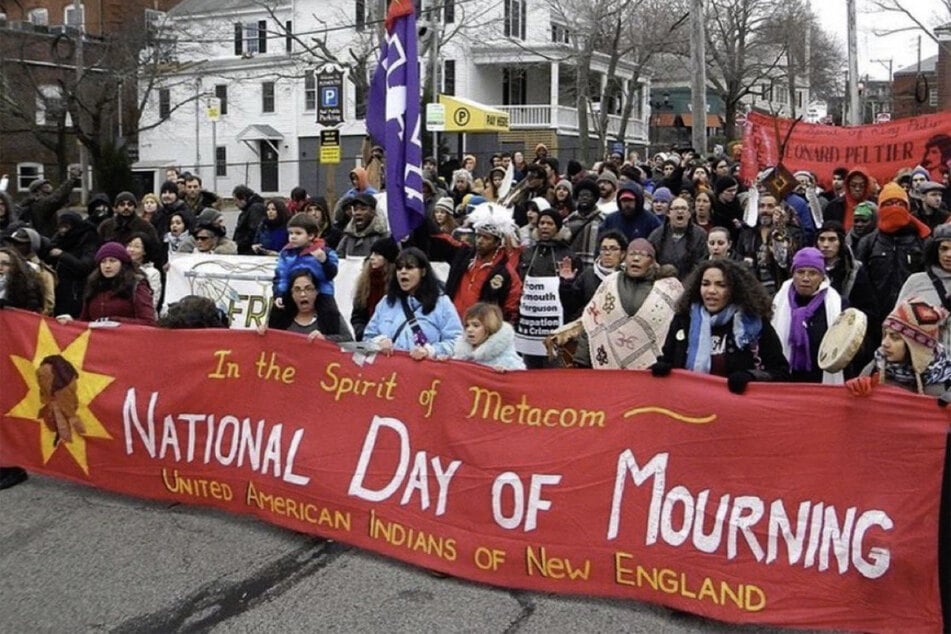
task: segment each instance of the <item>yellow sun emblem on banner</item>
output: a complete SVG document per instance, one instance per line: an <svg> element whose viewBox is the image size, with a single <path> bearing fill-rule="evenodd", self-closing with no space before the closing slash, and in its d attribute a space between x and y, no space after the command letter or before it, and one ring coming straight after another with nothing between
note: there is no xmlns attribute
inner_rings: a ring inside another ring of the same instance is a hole
<svg viewBox="0 0 951 634"><path fill-rule="evenodd" d="M35 351L32 360L11 354L11 360L28 388L27 395L5 415L34 421L39 424L41 451L44 464L48 463L55 451L63 445L85 474L89 474L86 447L86 438L112 439L110 435L88 406L115 378L92 372L82 368L92 331L86 330L63 349L59 347L46 322L40 322Z"/></svg>

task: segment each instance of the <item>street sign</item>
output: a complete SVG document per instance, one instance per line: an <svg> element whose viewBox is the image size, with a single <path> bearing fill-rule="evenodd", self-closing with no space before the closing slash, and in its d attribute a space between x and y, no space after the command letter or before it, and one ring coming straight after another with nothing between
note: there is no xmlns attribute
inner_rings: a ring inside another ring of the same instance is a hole
<svg viewBox="0 0 951 634"><path fill-rule="evenodd" d="M339 129L324 129L320 131L320 151L319 156L321 164L339 164L341 160L340 133Z"/></svg>
<svg viewBox="0 0 951 634"><path fill-rule="evenodd" d="M344 121L344 110L343 105L344 98L343 71L334 66L328 65L316 70L316 79L318 100L317 117L317 123L326 126L336 126Z"/></svg>
<svg viewBox="0 0 951 634"><path fill-rule="evenodd" d="M216 122L219 121L221 112L221 99L217 97L212 97L207 100L206 111L207 119L212 122Z"/></svg>
<svg viewBox="0 0 951 634"><path fill-rule="evenodd" d="M325 129L320 131L320 143L321 147L325 147L340 146L340 133L339 129Z"/></svg>
<svg viewBox="0 0 951 634"><path fill-rule="evenodd" d="M341 148L338 146L321 146L319 158L321 164L339 164L341 161Z"/></svg>
<svg viewBox="0 0 951 634"><path fill-rule="evenodd" d="M445 127L445 107L443 104L435 103L428 103L426 106L426 129L433 132L444 131Z"/></svg>
<svg viewBox="0 0 951 634"><path fill-rule="evenodd" d="M875 121L877 123L887 123L891 121L891 112L880 112L876 114Z"/></svg>
<svg viewBox="0 0 951 634"><path fill-rule="evenodd" d="M747 119L745 113L737 113L735 117L735 124L737 127L741 127L745 126Z"/></svg>

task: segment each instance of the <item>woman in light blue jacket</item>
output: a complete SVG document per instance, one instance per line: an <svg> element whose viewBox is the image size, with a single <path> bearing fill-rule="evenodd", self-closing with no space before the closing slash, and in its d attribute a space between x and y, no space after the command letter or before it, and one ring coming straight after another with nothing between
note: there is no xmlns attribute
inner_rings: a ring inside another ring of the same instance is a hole
<svg viewBox="0 0 951 634"><path fill-rule="evenodd" d="M456 340L462 335L462 326L452 301L442 292L429 260L421 250L413 247L403 250L396 259L394 275L389 280L387 294L377 305L371 318L364 331L364 340L374 343L383 354L390 355L395 350L409 351L411 357L418 360L429 358L446 358L452 355Z"/></svg>

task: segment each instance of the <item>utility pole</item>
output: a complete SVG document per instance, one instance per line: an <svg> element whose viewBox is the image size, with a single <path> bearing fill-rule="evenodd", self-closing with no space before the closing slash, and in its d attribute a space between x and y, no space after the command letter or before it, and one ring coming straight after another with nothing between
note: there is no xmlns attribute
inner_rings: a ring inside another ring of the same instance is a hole
<svg viewBox="0 0 951 634"><path fill-rule="evenodd" d="M848 52L849 81L848 85L849 119L849 125L860 125L862 117L859 101L858 87L859 77L857 63L857 39L856 6L855 0L847 0Z"/></svg>
<svg viewBox="0 0 951 634"><path fill-rule="evenodd" d="M440 15L442 8L442 3L438 1L430 14L430 19L429 28L432 29L430 35L431 39L430 52L431 85L432 103L438 103L439 85L439 49L441 30L438 26L441 24ZM432 131L432 154L435 158L437 166L440 164L439 157L438 131Z"/></svg>
<svg viewBox="0 0 951 634"><path fill-rule="evenodd" d="M84 42L84 19L78 27L77 43L75 49L76 83L74 91L74 98L78 101L81 83L83 78L84 56L83 46ZM81 170L81 205L85 207L89 198L88 175L88 157L85 145L77 139L79 147L79 154ZM78 20L84 5L78 0L73 1L73 11ZM81 130L82 118L82 109L77 107L77 116L74 125Z"/></svg>
<svg viewBox="0 0 951 634"><path fill-rule="evenodd" d="M704 156L707 150L706 135L706 79L705 56L705 34L703 0L693 0L693 7L691 13L691 55L690 70L692 77L692 87L691 85L693 119L691 139L694 150L699 156Z"/></svg>

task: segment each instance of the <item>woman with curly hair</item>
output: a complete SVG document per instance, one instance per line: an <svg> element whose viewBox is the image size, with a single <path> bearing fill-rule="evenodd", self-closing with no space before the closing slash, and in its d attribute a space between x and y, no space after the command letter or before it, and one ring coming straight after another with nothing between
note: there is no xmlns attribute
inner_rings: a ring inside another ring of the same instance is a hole
<svg viewBox="0 0 951 634"><path fill-rule="evenodd" d="M144 279L137 272L134 263L125 246L117 242L107 242L100 247L95 258L96 268L88 279L83 298L83 306L78 319L87 322L103 320L142 325L155 325L156 321L152 290ZM72 322L72 316L62 315L56 318L62 323Z"/></svg>
<svg viewBox="0 0 951 634"><path fill-rule="evenodd" d="M726 377L731 392L742 394L750 381L782 381L788 379L789 371L779 338L770 323L771 301L765 289L745 267L728 259L703 261L687 278L684 291L677 303L675 315L668 333L662 357L652 369L655 376L664 376L673 367Z"/></svg>

